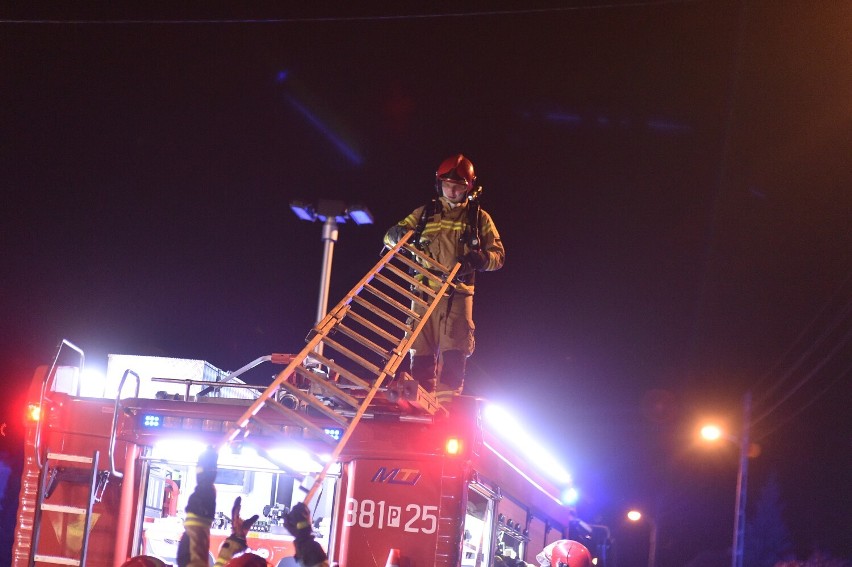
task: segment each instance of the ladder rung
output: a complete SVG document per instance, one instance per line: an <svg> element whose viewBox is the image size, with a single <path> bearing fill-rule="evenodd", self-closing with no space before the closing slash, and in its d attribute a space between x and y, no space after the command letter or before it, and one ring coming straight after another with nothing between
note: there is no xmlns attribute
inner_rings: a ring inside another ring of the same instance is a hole
<svg viewBox="0 0 852 567"><path fill-rule="evenodd" d="M41 506L42 510L62 513L77 514L85 514L88 512L86 508L72 506L62 505L43 503Z"/></svg>
<svg viewBox="0 0 852 567"><path fill-rule="evenodd" d="M375 279L381 282L391 289L417 303L426 308L430 303L420 298L418 294L414 293L409 289L404 288L397 283L379 273L375 273Z"/></svg>
<svg viewBox="0 0 852 567"><path fill-rule="evenodd" d="M351 299L357 304L369 310L383 319L407 333L411 331L411 328L407 325L405 321L402 321L383 311L359 296L355 296ZM410 311L409 316L419 319L419 316L412 311Z"/></svg>
<svg viewBox="0 0 852 567"><path fill-rule="evenodd" d="M330 368L354 384L368 391L371 387L370 383L360 378L347 369L336 363L336 362L321 355L315 354L310 355L321 363L321 364Z"/></svg>
<svg viewBox="0 0 852 567"><path fill-rule="evenodd" d="M358 323L389 342L397 344L400 342L401 338L393 335L354 311L350 310L347 315Z"/></svg>
<svg viewBox="0 0 852 567"><path fill-rule="evenodd" d="M47 460L65 461L70 462L75 462L89 464L93 462L93 458L84 456L66 454L56 453L47 453Z"/></svg>
<svg viewBox="0 0 852 567"><path fill-rule="evenodd" d="M339 422L342 424L348 424L347 420L336 413L313 395L305 392L293 385L288 383L282 383L282 386L297 398L307 403L324 414L331 419ZM301 367L296 368L297 373L309 379L320 388L330 391L334 396L355 409L359 405L359 401L341 390L330 381L325 379L321 380L312 379L308 374L313 374L308 371L300 371Z"/></svg>
<svg viewBox="0 0 852 567"><path fill-rule="evenodd" d="M451 268L443 265L434 259L426 255L420 250L419 250L410 244L406 243L404 246L412 255L421 258L429 263L433 270L441 271L445 276L451 272Z"/></svg>
<svg viewBox="0 0 852 567"><path fill-rule="evenodd" d="M381 372L381 369L376 366L372 363L345 347L335 340L326 337L321 340L325 345L329 346L354 362L378 376Z"/></svg>
<svg viewBox="0 0 852 567"><path fill-rule="evenodd" d="M423 292L434 298L436 294L432 288L426 285L420 280L413 277L395 265L389 263L384 267L399 277L403 279Z"/></svg>
<svg viewBox="0 0 852 567"><path fill-rule="evenodd" d="M341 323L336 326L336 331L341 332L363 346L371 350L386 360L390 356L390 352L385 348L363 336L354 329Z"/></svg>
<svg viewBox="0 0 852 567"><path fill-rule="evenodd" d="M49 563L61 565L80 566L80 560L64 557L44 555L35 554L34 558L34 562Z"/></svg>
<svg viewBox="0 0 852 567"><path fill-rule="evenodd" d="M307 419L298 412L294 411L271 399L267 401L269 407L277 411L286 417L291 418L298 422L300 426L311 431L320 439L333 444L335 440L328 436L323 429ZM255 420L270 431L276 431L278 428L256 415L251 418ZM339 419L343 419L343 425L346 425L350 422L341 416L338 416Z"/></svg>
<svg viewBox="0 0 852 567"><path fill-rule="evenodd" d="M416 271L425 277L439 283L443 283L443 281L439 274L446 277L450 270L439 264L430 258L424 258L431 264L435 266L434 270L425 267L410 258L403 255L397 255L397 259L403 263ZM421 253L412 248L408 248L418 256L423 256Z"/></svg>
<svg viewBox="0 0 852 567"><path fill-rule="evenodd" d="M367 292L368 291L381 300L405 314L405 315L410 316L414 313L409 307L394 299L385 293L371 285L365 283L364 288ZM410 294L411 299L415 297L413 294Z"/></svg>

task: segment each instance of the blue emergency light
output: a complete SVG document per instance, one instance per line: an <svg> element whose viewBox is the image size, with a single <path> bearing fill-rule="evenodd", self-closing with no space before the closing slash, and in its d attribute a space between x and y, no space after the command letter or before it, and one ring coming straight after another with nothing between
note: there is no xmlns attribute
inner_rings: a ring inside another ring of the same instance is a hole
<svg viewBox="0 0 852 567"><path fill-rule="evenodd" d="M343 433L343 429L339 428L324 428L324 433L336 441L339 441Z"/></svg>
<svg viewBox="0 0 852 567"><path fill-rule="evenodd" d="M144 427L157 428L161 427L161 416L154 414L145 414L142 418L142 423Z"/></svg>

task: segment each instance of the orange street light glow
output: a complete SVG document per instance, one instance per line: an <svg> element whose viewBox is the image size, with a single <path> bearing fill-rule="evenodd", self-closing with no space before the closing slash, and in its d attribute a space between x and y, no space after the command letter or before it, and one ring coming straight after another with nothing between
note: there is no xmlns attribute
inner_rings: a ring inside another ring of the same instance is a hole
<svg viewBox="0 0 852 567"><path fill-rule="evenodd" d="M715 441L719 439L722 435L722 430L718 426L714 425L706 425L701 428L700 433L702 437L706 440L711 441Z"/></svg>

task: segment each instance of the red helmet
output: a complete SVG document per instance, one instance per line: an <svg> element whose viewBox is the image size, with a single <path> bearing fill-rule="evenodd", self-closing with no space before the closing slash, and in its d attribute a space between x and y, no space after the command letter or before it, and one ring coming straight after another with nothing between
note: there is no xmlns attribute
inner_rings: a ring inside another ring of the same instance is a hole
<svg viewBox="0 0 852 567"><path fill-rule="evenodd" d="M474 171L474 167L471 161L461 154L457 154L444 160L439 166L436 172L436 183L439 190L441 180L447 180L465 183L470 190L472 188L476 178Z"/></svg>
<svg viewBox="0 0 852 567"><path fill-rule="evenodd" d="M129 559L120 567L167 567L165 563L159 559L148 555L140 555Z"/></svg>
<svg viewBox="0 0 852 567"><path fill-rule="evenodd" d="M577 541L569 540L559 540L553 549L551 555L551 563L552 567L592 567L592 558L590 553L586 547Z"/></svg>
<svg viewBox="0 0 852 567"><path fill-rule="evenodd" d="M226 567L268 567L268 564L266 560L260 556L253 553L248 552L231 559L226 565Z"/></svg>

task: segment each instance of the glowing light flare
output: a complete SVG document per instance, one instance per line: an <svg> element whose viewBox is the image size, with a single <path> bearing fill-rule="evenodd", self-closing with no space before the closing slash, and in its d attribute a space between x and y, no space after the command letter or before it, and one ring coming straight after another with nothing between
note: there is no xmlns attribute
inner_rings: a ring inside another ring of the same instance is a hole
<svg viewBox="0 0 852 567"><path fill-rule="evenodd" d="M579 493L577 489L572 487L564 491L562 495L562 500L564 504L571 506L575 505L579 499Z"/></svg>
<svg viewBox="0 0 852 567"><path fill-rule="evenodd" d="M154 443L152 449L152 458L168 461L189 462L196 462L202 453L206 448L206 444L198 440L183 438L170 438L158 440Z"/></svg>
<svg viewBox="0 0 852 567"><path fill-rule="evenodd" d="M456 437L451 437L446 440L445 446L445 452L449 455L459 455L462 450L462 444L460 439Z"/></svg>
<svg viewBox="0 0 852 567"><path fill-rule="evenodd" d="M104 397L106 389L107 380L105 371L94 368L86 367L82 372L80 388L80 393L81 397ZM130 391L132 391L134 380L127 380L132 385Z"/></svg>
<svg viewBox="0 0 852 567"><path fill-rule="evenodd" d="M314 473L319 472L323 469L323 465L310 454L306 451L298 448L287 447L273 449L268 451L271 457L293 469L302 472ZM316 456L321 460L328 461L328 455L324 460L321 456Z"/></svg>
<svg viewBox="0 0 852 567"><path fill-rule="evenodd" d="M545 449L532 437L526 433L513 416L498 406L489 405L484 408L483 415L491 427L503 438L515 445L526 457L529 461L535 463L537 468L559 483L569 484L573 481L569 472Z"/></svg>
<svg viewBox="0 0 852 567"><path fill-rule="evenodd" d="M28 404L26 412L26 419L33 422L38 422L41 416L41 409L40 405L36 404Z"/></svg>
<svg viewBox="0 0 852 567"><path fill-rule="evenodd" d="M336 147L338 151L354 165L361 165L364 159L327 125L304 104L291 95L285 95L286 101L304 117L330 142Z"/></svg>
<svg viewBox="0 0 852 567"><path fill-rule="evenodd" d="M719 426L712 424L708 424L701 427L700 434L703 439L709 441L716 441L720 439L723 434L722 430Z"/></svg>
<svg viewBox="0 0 852 567"><path fill-rule="evenodd" d="M642 518L642 513L639 511L634 509L629 511L628 512L626 516L630 521L637 522Z"/></svg>

